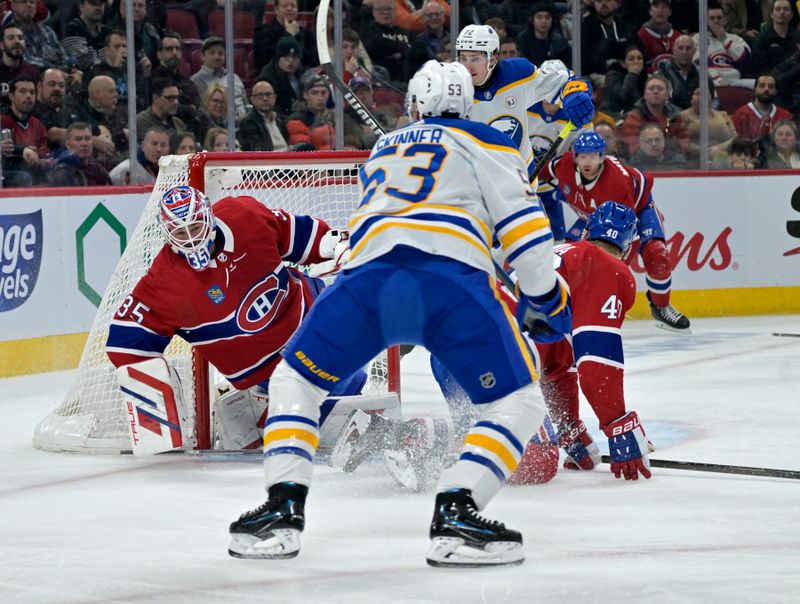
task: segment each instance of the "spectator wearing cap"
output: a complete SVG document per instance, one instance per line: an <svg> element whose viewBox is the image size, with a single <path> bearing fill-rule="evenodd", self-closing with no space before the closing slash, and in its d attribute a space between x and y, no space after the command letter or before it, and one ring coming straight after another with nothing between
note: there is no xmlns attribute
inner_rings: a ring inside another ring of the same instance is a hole
<svg viewBox="0 0 800 604"><path fill-rule="evenodd" d="M553 5L548 3L539 3L532 7L527 29L520 33L516 38L521 55L536 65L540 65L547 60L558 59L568 67L571 67L571 48L558 27L553 28Z"/></svg>
<svg viewBox="0 0 800 604"><path fill-rule="evenodd" d="M180 92L177 86L168 80L163 79L153 81L151 88L151 104L149 108L137 114L137 130L139 142L143 139L144 134L151 126L161 126L170 137L176 133L186 131L188 126L177 115L180 97Z"/></svg>
<svg viewBox="0 0 800 604"><path fill-rule="evenodd" d="M582 21L581 38L581 52L582 68L584 73L605 74L612 61L623 61L625 49L630 45L638 42L635 31L617 14L618 0L593 0L593 11Z"/></svg>
<svg viewBox="0 0 800 604"><path fill-rule="evenodd" d="M707 56L709 76L713 79L716 86L737 86L749 88L753 88L755 81L751 78L741 78L741 71L747 67L750 61L750 49L748 45L740 36L726 32L724 28L722 6L718 0L709 0L707 12L709 30ZM693 38L697 47L694 58L694 63L699 63L699 34L695 34Z"/></svg>
<svg viewBox="0 0 800 604"><path fill-rule="evenodd" d="M345 106L343 123L344 133L344 145L346 149L361 150L371 149L374 145L378 138L372 129L367 127L352 107ZM354 94L373 115L383 128L387 131L392 130L391 121L386 114L377 107L374 101L371 83L366 77L356 76L351 79L349 85Z"/></svg>
<svg viewBox="0 0 800 604"><path fill-rule="evenodd" d="M272 85L277 99L276 106L279 112L285 115L289 115L295 102L301 98L301 89L299 77L302 72L300 68L301 60L301 48L295 39L289 36L285 36L278 41L276 56L262 69L257 80L266 80Z"/></svg>
<svg viewBox="0 0 800 604"><path fill-rule="evenodd" d="M286 116L276 112L276 95L272 85L267 81L260 81L255 83L250 97L252 108L242 120L237 130L237 138L243 151L287 151L289 136L286 124Z"/></svg>
<svg viewBox="0 0 800 604"><path fill-rule="evenodd" d="M754 41L752 46L753 60L753 69L757 74L768 70L779 64L782 60L794 50L794 37L796 30L790 23L792 16L790 0L773 0L771 10L771 18L766 28Z"/></svg>
<svg viewBox="0 0 800 604"><path fill-rule="evenodd" d="M193 82L180 71L180 65L183 60L183 42L179 34L173 31L166 30L159 44L158 53L159 63L153 69L151 75L151 82L160 79L165 79L177 86L180 92L180 98L177 115L185 122L191 119L192 115L200 106L201 98Z"/></svg>
<svg viewBox="0 0 800 604"><path fill-rule="evenodd" d="M412 32L396 25L396 14L397 10L395 0L373 0L371 10L374 19L366 25L360 33L366 49L375 64L379 64L387 69L392 80L405 83L427 59L427 52L422 44L417 40Z"/></svg>
<svg viewBox="0 0 800 604"><path fill-rule="evenodd" d="M674 43L682 33L675 30L670 22L670 18L672 14L671 0L650 0L650 7L649 11L650 19L644 23L637 33L645 58L648 73L658 69L660 63L673 57Z"/></svg>
<svg viewBox="0 0 800 604"><path fill-rule="evenodd" d="M443 7L437 0L426 0L422 8L422 15L424 23L424 30L418 36L419 41L423 44L428 54L428 59L437 60L444 39L449 37L449 32L445 29L444 24L445 12Z"/></svg>
<svg viewBox="0 0 800 604"><path fill-rule="evenodd" d="M110 28L102 22L106 5L105 0L79 0L79 15L67 23L63 44L64 48L74 56L80 69L86 72L96 63L100 62L100 55Z"/></svg>
<svg viewBox="0 0 800 604"><path fill-rule="evenodd" d="M254 54L257 68L261 69L271 61L276 55L278 42L285 36L292 37L303 51L300 55L304 68L317 65L319 61L317 57L315 35L297 20L298 8L297 0L276 0L274 19L264 24L259 25L254 32L253 43Z"/></svg>
<svg viewBox="0 0 800 604"><path fill-rule="evenodd" d="M38 79L39 69L24 60L25 48L25 40L23 32L17 24L9 23L0 29L0 44L2 51L0 57L0 96L5 97L9 90L9 83L19 76L25 76L34 80Z"/></svg>
<svg viewBox="0 0 800 604"><path fill-rule="evenodd" d="M223 87L227 87L227 72L225 68L225 50L223 38L212 36L204 40L201 47L202 57L202 65L198 71L190 77L201 97L212 84L219 84ZM235 114L238 120L245 115L247 102L244 85L238 75L234 73L234 88L232 96L235 108Z"/></svg>
<svg viewBox="0 0 800 604"><path fill-rule="evenodd" d="M311 71L307 71L301 80L302 84L302 99L295 102L287 124L290 145L300 144L304 143L313 145L318 151L333 148L331 144L333 128L333 116L331 111L326 108L330 95L326 78ZM315 139L320 139L324 142L315 144Z"/></svg>
<svg viewBox="0 0 800 604"><path fill-rule="evenodd" d="M661 62L658 71L670 82L672 89L671 102L682 109L688 109L691 105L692 92L699 84L699 71L693 60L696 48L693 38L688 35L681 35L676 39L673 50L674 56L670 59Z"/></svg>

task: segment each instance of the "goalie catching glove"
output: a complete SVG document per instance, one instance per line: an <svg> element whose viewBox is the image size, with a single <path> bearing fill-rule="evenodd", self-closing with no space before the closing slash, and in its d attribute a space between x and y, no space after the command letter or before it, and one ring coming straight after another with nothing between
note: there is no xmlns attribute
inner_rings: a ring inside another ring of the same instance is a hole
<svg viewBox="0 0 800 604"><path fill-rule="evenodd" d="M609 440L609 450L611 458L611 469L617 479L623 476L625 480L637 480L639 473L646 478L651 478L650 464L648 454L648 441L636 411L630 411L625 415L615 420L602 429Z"/></svg>
<svg viewBox="0 0 800 604"><path fill-rule="evenodd" d="M540 343L551 343L559 341L572 330L572 317L571 304L568 293L561 281L557 280L555 285L551 291L541 296L529 296L520 291L518 286L516 292L519 302L517 306L517 321L523 331L528 331L535 342Z"/></svg>
<svg viewBox="0 0 800 604"><path fill-rule="evenodd" d="M342 267L349 259L350 253L349 236L349 232L345 230L331 230L322 237L319 246L319 255L325 258L330 258L330 260L308 266L305 271L308 276L317 278L324 277L338 273Z"/></svg>

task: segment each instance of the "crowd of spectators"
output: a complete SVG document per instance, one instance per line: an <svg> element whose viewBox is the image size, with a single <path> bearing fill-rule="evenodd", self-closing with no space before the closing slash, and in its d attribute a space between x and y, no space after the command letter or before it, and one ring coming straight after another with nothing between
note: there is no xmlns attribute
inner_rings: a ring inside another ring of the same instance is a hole
<svg viewBox="0 0 800 604"><path fill-rule="evenodd" d="M152 183L158 175L158 159L166 154L228 149L228 103L234 103L236 148L246 151L328 150L336 147L336 134L331 87L319 65L314 24L319 3L313 0L235 0L234 86L228 90L221 0L132 0L134 42L126 37L126 2L117 0L0 0L0 90L3 187L84 186L132 183ZM698 3L687 0L581 0L580 52L583 76L592 81L598 110L595 127L615 154L650 171L699 167L701 121L708 122L712 168L799 168L797 118L800 112L800 40L797 5L789 0L708 0L709 115L700 116ZM345 0L342 54L345 81L388 131L403 124L405 83L426 59L451 60L449 0ZM568 3L524 0L460 0L458 30L471 23L488 24L499 33L501 58L525 57L536 64L556 58L571 67L575 27ZM370 149L376 135L346 106L342 125L345 149ZM129 157L128 104L136 105L137 157ZM135 53L135 87L128 84L127 54ZM334 56L332 9L328 16L328 47ZM142 168L131 171L132 160Z"/></svg>

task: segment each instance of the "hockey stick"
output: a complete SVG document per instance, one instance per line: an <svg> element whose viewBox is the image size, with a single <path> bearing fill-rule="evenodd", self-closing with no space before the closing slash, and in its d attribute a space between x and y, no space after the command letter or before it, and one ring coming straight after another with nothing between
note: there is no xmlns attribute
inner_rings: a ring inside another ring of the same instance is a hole
<svg viewBox="0 0 800 604"><path fill-rule="evenodd" d="M553 158L561 144L567 137L575 127L572 122L568 122L548 149L544 155L537 163L532 173L529 177L530 182L533 182L541 172L546 164Z"/></svg>
<svg viewBox="0 0 800 604"><path fill-rule="evenodd" d="M718 464L698 462L691 462L671 460L650 459L650 467L660 468L719 473L742 475L800 480L800 471L796 470L789 470ZM611 457L603 454L602 459L602 463L611 463Z"/></svg>
<svg viewBox="0 0 800 604"><path fill-rule="evenodd" d="M796 337L800 338L800 333L788 333L772 332L771 336L782 337Z"/></svg>
<svg viewBox="0 0 800 604"><path fill-rule="evenodd" d="M382 127L374 116L345 83L337 73L331 61L327 40L327 22L330 0L321 0L318 10L316 25L317 48L320 64L327 76L342 93L345 100L367 126L378 136L385 134L386 130Z"/></svg>

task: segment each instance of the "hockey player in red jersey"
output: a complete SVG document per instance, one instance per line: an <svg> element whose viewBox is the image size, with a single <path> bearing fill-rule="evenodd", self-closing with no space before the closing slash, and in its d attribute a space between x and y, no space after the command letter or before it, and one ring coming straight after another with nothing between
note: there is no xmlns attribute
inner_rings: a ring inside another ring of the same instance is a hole
<svg viewBox="0 0 800 604"><path fill-rule="evenodd" d="M575 140L572 151L547 163L541 175L542 179L557 182L567 203L578 214L579 220L568 230L567 239L579 239L588 218L604 200L613 199L632 209L638 218L638 251L641 255L646 271L647 295L653 317L659 326L676 332L689 333L690 320L670 304L671 280L671 267L661 215L654 203L652 195L652 180L650 176L634 168L623 165L617 158L605 155L606 145L601 136L593 132L584 132Z"/></svg>
<svg viewBox="0 0 800 604"><path fill-rule="evenodd" d="M585 239L556 247L557 273L568 284L573 312L572 337L536 344L542 375L541 385L550 416L558 429L559 443L566 453L565 467L571 469L592 469L600 460L599 452L579 416L578 385L597 416L601 428L609 439L612 471L616 477L637 480L639 472L646 478L650 477L646 436L635 411L626 411L623 388L624 362L621 328L626 312L633 306L636 290L635 282L624 260L630 252L636 229L636 216L629 207L607 200L588 218ZM525 474L527 466L524 457L517 471ZM532 461L542 463L538 455Z"/></svg>
<svg viewBox="0 0 800 604"><path fill-rule="evenodd" d="M335 256L340 258L346 243L338 231L332 231L324 221L308 216L294 215L280 209L271 209L249 196L222 198L213 207L203 192L188 186L178 186L167 191L160 203L159 225L167 241L150 268L122 303L111 324L107 344L107 353L114 366L121 367L160 357L174 335L178 335L191 344L238 390L244 390L267 381L280 359L280 352L297 329L323 285L320 279L309 278L284 263L291 262L303 265L327 262ZM359 389L366 376L359 373L336 394L352 394Z"/></svg>

